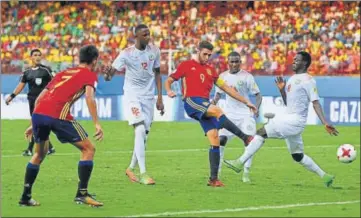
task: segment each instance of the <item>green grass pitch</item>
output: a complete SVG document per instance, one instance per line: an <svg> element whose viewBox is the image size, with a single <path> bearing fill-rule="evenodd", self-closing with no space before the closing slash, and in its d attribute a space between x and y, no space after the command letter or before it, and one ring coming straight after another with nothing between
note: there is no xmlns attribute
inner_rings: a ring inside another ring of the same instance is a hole
<svg viewBox="0 0 361 218"><path fill-rule="evenodd" d="M94 169L89 186L90 193L96 193L96 198L106 204L101 208L93 208L83 205L76 205L73 201L77 185L77 166L80 154L78 150L69 144L60 144L52 134L51 138L57 152L44 161L33 189L33 197L41 203L41 207L33 208L19 207L17 203L22 191L25 167L30 158L21 156L21 152L27 145L23 133L29 121L16 121L2 120L1 163L1 216L72 217L139 216L143 215L158 216L302 216L327 216L360 217L360 156L359 152L356 161L350 164L342 164L335 158L338 145L345 143L353 144L358 151L360 146L360 127L337 127L341 134L337 137L330 137L321 126L307 126L304 133L305 152L310 156L326 171L336 176L335 182L332 188L325 188L320 178L293 161L283 140L268 140L254 158L251 174L252 184L241 183L241 176L226 168L222 169L221 179L225 184L225 188L213 188L205 186L209 175L208 144L198 123L154 122L150 133L146 156L147 170L157 183L155 186L146 186L129 182L124 172L130 161L133 144L133 131L126 122L104 121L102 123L105 134L104 140L97 144ZM225 158L236 158L244 149L240 140L234 139L226 147ZM80 122L91 136L94 132L92 121Z"/></svg>

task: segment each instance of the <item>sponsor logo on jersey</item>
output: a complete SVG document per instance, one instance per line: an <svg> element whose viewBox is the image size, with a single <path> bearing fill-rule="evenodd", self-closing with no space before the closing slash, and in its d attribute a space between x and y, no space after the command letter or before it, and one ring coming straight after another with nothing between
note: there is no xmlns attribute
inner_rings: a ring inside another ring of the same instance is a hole
<svg viewBox="0 0 361 218"><path fill-rule="evenodd" d="M287 87L287 92L290 92L291 88L291 84L290 83Z"/></svg>
<svg viewBox="0 0 361 218"><path fill-rule="evenodd" d="M212 75L212 71L211 70L207 68L206 71L208 75Z"/></svg>
<svg viewBox="0 0 361 218"><path fill-rule="evenodd" d="M155 56L152 54L149 55L149 60L152 61L155 59Z"/></svg>
<svg viewBox="0 0 361 218"><path fill-rule="evenodd" d="M301 82L300 78L299 80L298 78L295 82L295 84L300 84Z"/></svg>
<svg viewBox="0 0 361 218"><path fill-rule="evenodd" d="M244 82L242 81L238 81L237 84L238 87L242 87L244 84Z"/></svg>

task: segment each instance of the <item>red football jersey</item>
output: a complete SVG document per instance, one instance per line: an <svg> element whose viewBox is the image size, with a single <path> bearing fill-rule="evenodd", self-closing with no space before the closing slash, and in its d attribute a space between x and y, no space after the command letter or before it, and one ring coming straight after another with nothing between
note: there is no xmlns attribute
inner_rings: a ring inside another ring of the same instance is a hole
<svg viewBox="0 0 361 218"><path fill-rule="evenodd" d="M85 92L85 87L89 85L96 88L98 80L96 73L93 72L86 68L80 67L74 67L61 72L56 75L47 86L48 91L38 103L33 113L46 115L55 118L65 120L74 120L70 113L70 109L73 103L81 97Z"/></svg>
<svg viewBox="0 0 361 218"><path fill-rule="evenodd" d="M178 79L182 78L182 85L183 97L200 97L208 99L211 91L215 82L217 81L219 76L213 67L207 64L203 65L194 60L189 60L183 62L179 65L174 73L170 75L174 80L178 80Z"/></svg>

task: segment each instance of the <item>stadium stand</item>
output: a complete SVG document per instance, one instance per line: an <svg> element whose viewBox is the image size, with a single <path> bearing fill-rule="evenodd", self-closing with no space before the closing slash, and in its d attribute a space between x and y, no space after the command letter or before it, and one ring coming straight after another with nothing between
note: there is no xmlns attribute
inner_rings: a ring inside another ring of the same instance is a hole
<svg viewBox="0 0 361 218"><path fill-rule="evenodd" d="M2 27L1 32L1 72L7 74L19 74L28 64L30 49L41 48L47 64L56 70L61 70L76 63L80 45L92 43L100 49L101 54L100 58L101 62L98 72L116 56L120 50L134 43L133 27L139 23L150 25L153 42L162 49L162 72L168 74L168 64L175 66L195 53L196 46L199 40L210 40L215 46L215 53L212 57L212 63L219 72L226 70L226 55L233 50L242 53L243 68L258 75L286 75L291 73L291 64L296 51L305 50L312 54L313 62L309 71L314 75L360 75L360 2L318 2L312 1L282 2L192 2L188 1L158 2L114 2L110 1L92 2L20 2L1 2ZM167 60L171 49L171 63Z"/></svg>

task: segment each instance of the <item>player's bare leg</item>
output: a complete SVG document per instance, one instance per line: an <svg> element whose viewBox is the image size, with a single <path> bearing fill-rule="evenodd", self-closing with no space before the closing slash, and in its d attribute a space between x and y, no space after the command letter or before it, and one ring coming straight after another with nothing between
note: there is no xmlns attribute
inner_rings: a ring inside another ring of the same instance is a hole
<svg viewBox="0 0 361 218"><path fill-rule="evenodd" d="M236 136L240 138L247 146L252 139L252 136L245 134L231 121L225 116L221 108L215 105L213 105L211 104L208 108L206 112L206 115L210 117L215 117L219 120L220 126L220 128L222 128L226 129L232 133Z"/></svg>
<svg viewBox="0 0 361 218"><path fill-rule="evenodd" d="M47 140L39 143L35 143L35 150L34 154L28 164L26 168L26 170L24 182L24 188L22 196L19 202L20 207L21 206L40 206L40 203L32 199L32 195L31 194L33 185L39 172L40 166L40 165L43 161L45 158L48 151L48 145L49 141Z"/></svg>
<svg viewBox="0 0 361 218"><path fill-rule="evenodd" d="M216 129L212 129L207 132L207 137L209 140L211 146L210 147L209 152L210 172L210 177L207 185L209 186L216 187L221 187L225 185L218 179L218 171L219 167L220 159L219 143L218 130Z"/></svg>
<svg viewBox="0 0 361 218"><path fill-rule="evenodd" d="M77 204L86 204L95 207L99 207L104 205L100 202L96 200L93 196L88 193L88 184L93 168L93 160L95 152L95 148L91 141L87 138L85 140L73 143L74 146L78 148L81 152L81 155L80 160L78 166L78 174L79 178L78 189L75 197L74 200Z"/></svg>
<svg viewBox="0 0 361 218"><path fill-rule="evenodd" d="M132 169L131 169L133 162L134 159L132 157L132 161L130 167L126 170L126 174L131 181L134 182L138 182L138 180L141 184L150 185L154 185L155 181L148 175L146 171L145 160L145 147L147 135L144 122L142 120L142 122L135 124L134 125L135 136L134 145L134 151L139 168L140 172L140 178L137 177L134 172L134 168ZM134 153L133 156L134 158Z"/></svg>

